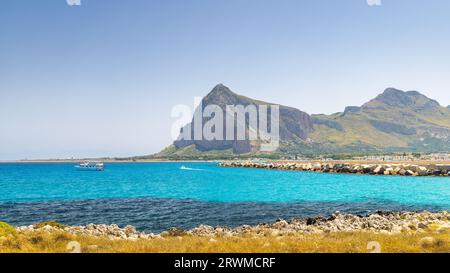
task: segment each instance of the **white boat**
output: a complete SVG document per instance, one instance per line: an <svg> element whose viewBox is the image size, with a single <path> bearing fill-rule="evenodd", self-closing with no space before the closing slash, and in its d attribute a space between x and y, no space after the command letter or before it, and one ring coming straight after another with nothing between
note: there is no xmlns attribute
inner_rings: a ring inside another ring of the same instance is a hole
<svg viewBox="0 0 450 273"><path fill-rule="evenodd" d="M104 169L104 164L100 162L95 162L85 161L85 162L78 164L80 165L75 166L76 169L81 170L101 171L105 170Z"/></svg>

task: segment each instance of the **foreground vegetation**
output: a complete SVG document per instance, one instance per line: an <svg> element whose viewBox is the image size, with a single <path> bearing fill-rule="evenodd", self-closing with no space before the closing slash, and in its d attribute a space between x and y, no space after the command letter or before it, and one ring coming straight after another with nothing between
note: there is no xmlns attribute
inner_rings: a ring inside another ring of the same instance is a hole
<svg viewBox="0 0 450 273"><path fill-rule="evenodd" d="M417 252L450 253L450 230L438 231L430 228L422 232L405 232L397 234L390 234L367 232L343 232L323 234L308 234L297 233L279 236L273 234L257 235L251 233L233 236L197 236L193 235L171 236L160 236L150 239L124 240L118 239L112 240L106 237L84 236L76 235L61 231L43 231L25 232L12 229L7 224L2 224L0 228L0 253L18 252L35 253L57 253L72 252L95 253L144 253L148 252L171 253L199 252L246 253L287 252L291 253L312 252L343 252L348 253L387 252L404 253Z"/></svg>

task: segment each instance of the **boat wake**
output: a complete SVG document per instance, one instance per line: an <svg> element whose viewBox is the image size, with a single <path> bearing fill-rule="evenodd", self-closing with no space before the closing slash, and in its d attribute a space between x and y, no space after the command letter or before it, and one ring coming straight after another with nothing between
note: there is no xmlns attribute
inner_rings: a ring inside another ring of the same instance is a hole
<svg viewBox="0 0 450 273"><path fill-rule="evenodd" d="M198 171L202 171L202 169L188 168L190 167L181 166L180 169L183 170Z"/></svg>

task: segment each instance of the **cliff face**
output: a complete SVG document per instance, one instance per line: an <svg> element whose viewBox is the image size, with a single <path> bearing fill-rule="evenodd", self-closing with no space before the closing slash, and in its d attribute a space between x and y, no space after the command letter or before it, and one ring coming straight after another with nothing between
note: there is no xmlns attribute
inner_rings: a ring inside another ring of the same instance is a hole
<svg viewBox="0 0 450 273"><path fill-rule="evenodd" d="M297 109L279 105L280 121L279 131L281 141L288 141L295 138L306 139L313 129L313 125L309 115ZM174 142L175 148L182 148L193 145L200 151L223 150L232 149L234 153L239 154L253 152L257 147L258 143L250 140L178 140ZM252 105L258 106L261 105L273 105L273 103L255 100L250 98L239 95L233 92L226 86L219 84L202 100L202 110L211 105L216 105L220 107L225 114L226 112L226 105L241 105L245 107ZM194 135L195 123L193 119L190 125L192 131L190 135ZM223 139L225 139L225 132L227 129L224 115L223 119L224 129ZM269 106L268 111L268 124L270 124L271 112ZM212 118L203 118L203 124L204 124ZM237 132L237 121L234 124L234 132ZM249 128L247 121L246 127L246 131L256 128ZM182 129L186 130L188 126Z"/></svg>
<svg viewBox="0 0 450 273"><path fill-rule="evenodd" d="M344 153L389 152L427 152L450 151L450 108L441 106L437 101L431 99L416 91L405 92L394 88L388 88L384 92L361 106L347 106L344 112L331 115L310 115L297 109L280 105L280 126L279 130L281 146L275 153L286 154L311 154ZM239 140L184 140L180 139L174 142L173 147L162 152L161 157L172 154L183 155L192 153L194 150L196 155L214 152L219 155L223 153L234 154L257 153L259 141ZM226 86L219 84L202 100L202 111L209 105L217 105L226 113L226 105L273 105L273 104L239 95L233 92ZM191 125L192 135L195 123L193 118ZM204 124L212 118L203 118ZM224 114L224 133L226 130ZM247 122L246 131L250 130ZM268 119L270 122L270 110ZM188 126L182 129L187 130Z"/></svg>

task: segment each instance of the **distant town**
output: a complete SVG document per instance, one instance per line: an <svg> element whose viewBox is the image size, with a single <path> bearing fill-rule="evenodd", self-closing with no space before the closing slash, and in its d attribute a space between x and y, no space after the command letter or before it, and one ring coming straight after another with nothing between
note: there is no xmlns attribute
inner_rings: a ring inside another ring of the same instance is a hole
<svg viewBox="0 0 450 273"><path fill-rule="evenodd" d="M388 154L372 155L358 156L348 155L316 156L291 156L281 157L281 160L295 160L302 161L317 160L324 161L347 160L363 161L402 162L419 162L423 161L440 162L450 162L450 153L432 153L428 154L416 153L404 153L400 154Z"/></svg>

